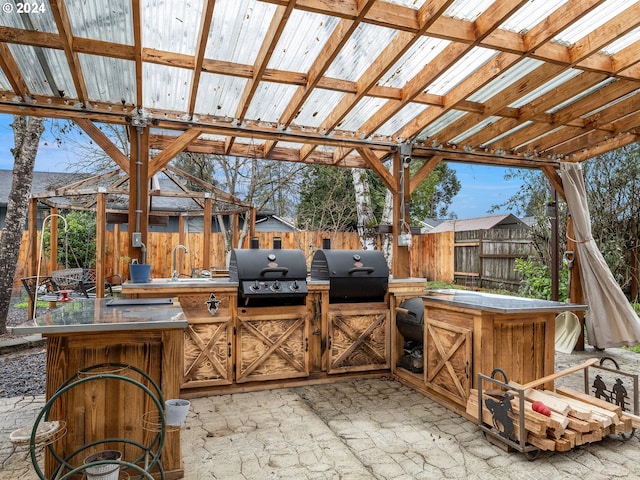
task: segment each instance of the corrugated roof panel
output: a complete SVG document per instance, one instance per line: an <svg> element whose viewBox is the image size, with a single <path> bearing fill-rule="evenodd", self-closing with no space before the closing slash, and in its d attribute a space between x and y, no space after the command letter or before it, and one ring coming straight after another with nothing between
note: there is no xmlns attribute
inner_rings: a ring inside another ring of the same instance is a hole
<svg viewBox="0 0 640 480"><path fill-rule="evenodd" d="M440 95L444 95L470 75L478 68L497 54L494 50L479 47L475 47L465 55L448 70L425 89L425 92Z"/></svg>
<svg viewBox="0 0 640 480"><path fill-rule="evenodd" d="M246 114L246 119L258 120L277 123L280 119L282 114L288 103L288 99L293 95L298 87L294 85L281 84L270 82L261 82L257 89Z"/></svg>
<svg viewBox="0 0 640 480"><path fill-rule="evenodd" d="M338 18L313 13L294 10L288 20L287 24L270 60L268 68L305 73L309 70L329 38L338 23Z"/></svg>
<svg viewBox="0 0 640 480"><path fill-rule="evenodd" d="M616 41L606 46L603 51L608 54L614 54L622 50L632 44L640 40L640 26L627 34L620 38Z"/></svg>
<svg viewBox="0 0 640 480"><path fill-rule="evenodd" d="M205 57L211 59L251 65L254 63L277 6L262 1L252 0L218 0L215 4L212 24L208 37Z"/></svg>
<svg viewBox="0 0 640 480"><path fill-rule="evenodd" d="M503 139L515 133L516 132L534 124L534 121L526 121L510 130L499 135L480 145L485 147L490 145Z"/></svg>
<svg viewBox="0 0 640 480"><path fill-rule="evenodd" d="M73 33L76 36L121 44L133 45L133 22L131 0L93 0L89 2L82 2L81 8L76 0L75 2L67 0L69 17Z"/></svg>
<svg viewBox="0 0 640 480"><path fill-rule="evenodd" d="M450 110L443 115L434 122L433 122L426 128L422 131L417 136L419 140L424 140L437 134L440 130L444 128L450 123L454 122L465 115L467 113L462 111L456 110Z"/></svg>
<svg viewBox="0 0 640 480"><path fill-rule="evenodd" d="M370 67L373 62L393 39L397 33L395 30L370 24L360 24L327 71L326 76L351 81L356 81Z"/></svg>
<svg viewBox="0 0 640 480"><path fill-rule="evenodd" d="M339 130L354 131L358 131L361 126L377 111L389 100L383 98L366 96L361 99L347 115L338 125Z"/></svg>
<svg viewBox="0 0 640 480"><path fill-rule="evenodd" d="M502 24L499 28L519 33L524 33L532 28L542 21L561 6L567 2L567 0L530 0L527 4L522 7Z"/></svg>
<svg viewBox="0 0 640 480"><path fill-rule="evenodd" d="M64 96L73 98L77 96L75 88L67 63L64 51L34 47L23 45L9 44L9 47L18 65L31 92L35 94L60 96L59 91L64 92ZM55 85L50 84L51 79Z"/></svg>
<svg viewBox="0 0 640 480"><path fill-rule="evenodd" d="M143 106L147 108L175 110L185 112L188 106L189 91L192 78L192 71L180 68L154 64L143 62L143 81L145 86Z"/></svg>
<svg viewBox="0 0 640 480"><path fill-rule="evenodd" d="M571 80L582 73L582 71L577 69L569 69L555 77L528 94L522 97L517 101L508 106L514 108L519 108L531 102L537 98Z"/></svg>
<svg viewBox="0 0 640 480"><path fill-rule="evenodd" d="M543 62L538 60L526 58L517 63L480 89L468 97L468 100L478 102L485 102L507 88L527 75L543 64Z"/></svg>
<svg viewBox="0 0 640 480"><path fill-rule="evenodd" d="M303 125L313 126L317 128L333 110L343 98L346 93L321 89L315 89L310 95L300 110L293 123Z"/></svg>
<svg viewBox="0 0 640 480"><path fill-rule="evenodd" d="M423 6L427 1L428 0L386 0L388 4L389 3L404 6L409 8L413 8L417 10Z"/></svg>
<svg viewBox="0 0 640 480"><path fill-rule="evenodd" d="M83 54L79 54L79 59L81 67L84 72L93 72L93 75L84 75L89 98L94 101L100 101L110 103L118 103L123 102L136 105L135 96L136 89L135 80L135 62L127 60Z"/></svg>
<svg viewBox="0 0 640 480"><path fill-rule="evenodd" d="M492 4L498 0L476 0L472 1L466 0L456 0L444 13L444 15L468 21L474 21Z"/></svg>
<svg viewBox="0 0 640 480"><path fill-rule="evenodd" d="M243 78L207 73L202 73L200 79L195 107L195 112L201 114L206 114L233 118L237 115L238 103L247 81Z"/></svg>
<svg viewBox="0 0 640 480"><path fill-rule="evenodd" d="M427 105L415 103L410 103L406 105L397 113L380 127L375 133L379 135L392 136L404 127L411 120L429 108Z"/></svg>
<svg viewBox="0 0 640 480"><path fill-rule="evenodd" d="M143 47L190 55L195 55L196 41L199 30L203 4L203 0L187 0L183 2L147 0L141 7L141 22Z"/></svg>
<svg viewBox="0 0 640 480"><path fill-rule="evenodd" d="M601 111L611 107L616 104L635 96L640 94L640 90L636 90L613 101L599 107L598 108L588 112L581 116L581 118L585 118L595 114ZM635 101L638 101L637 97Z"/></svg>
<svg viewBox="0 0 640 480"><path fill-rule="evenodd" d="M5 91L12 91L13 89L2 69L0 69L0 89L1 89Z"/></svg>
<svg viewBox="0 0 640 480"><path fill-rule="evenodd" d="M594 86L579 93L573 97L559 104L545 112L552 114L581 99L598 90L615 81L612 77L601 82Z"/></svg>
<svg viewBox="0 0 640 480"><path fill-rule="evenodd" d="M608 0L560 33L553 40L561 43L570 45L576 42L604 24L620 13L634 3L627 0Z"/></svg>
<svg viewBox="0 0 640 480"><path fill-rule="evenodd" d="M9 27L53 33L57 33L58 31L49 5L43 1L37 2L12 2L6 0L2 2L2 13L0 13L0 26L4 26ZM14 3L21 3L30 7L36 6L36 9L29 13L20 14Z"/></svg>
<svg viewBox="0 0 640 480"><path fill-rule="evenodd" d="M388 72L382 77L378 83L379 85L400 88L404 87L408 81L416 75L444 49L450 42L445 40L424 36L416 42Z"/></svg>
<svg viewBox="0 0 640 480"><path fill-rule="evenodd" d="M495 122L501 119L499 117L495 116L491 116L476 124L476 125L457 136L451 139L451 143L456 144L463 142L467 138L472 135L476 133Z"/></svg>

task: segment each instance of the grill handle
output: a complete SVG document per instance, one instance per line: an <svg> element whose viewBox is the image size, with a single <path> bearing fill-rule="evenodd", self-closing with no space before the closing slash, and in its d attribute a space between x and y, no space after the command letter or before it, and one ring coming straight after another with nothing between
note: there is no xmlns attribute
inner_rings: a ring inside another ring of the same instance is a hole
<svg viewBox="0 0 640 480"><path fill-rule="evenodd" d="M263 276L268 273L282 273L283 276L287 274L289 270L287 267L265 267L267 268L263 268L260 272L260 276Z"/></svg>
<svg viewBox="0 0 640 480"><path fill-rule="evenodd" d="M366 272L364 273L370 274L374 272L376 270L372 267L354 267L350 269L349 269L347 273L350 274L361 272Z"/></svg>

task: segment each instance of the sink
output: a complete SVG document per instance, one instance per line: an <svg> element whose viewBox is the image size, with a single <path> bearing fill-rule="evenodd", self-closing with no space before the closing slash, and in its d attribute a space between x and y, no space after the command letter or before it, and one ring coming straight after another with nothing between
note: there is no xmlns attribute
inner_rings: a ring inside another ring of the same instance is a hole
<svg viewBox="0 0 640 480"><path fill-rule="evenodd" d="M218 278L205 277L197 278L183 277L176 280L169 278L157 278L151 279L152 283L161 283L184 284L191 284L210 283L222 280Z"/></svg>

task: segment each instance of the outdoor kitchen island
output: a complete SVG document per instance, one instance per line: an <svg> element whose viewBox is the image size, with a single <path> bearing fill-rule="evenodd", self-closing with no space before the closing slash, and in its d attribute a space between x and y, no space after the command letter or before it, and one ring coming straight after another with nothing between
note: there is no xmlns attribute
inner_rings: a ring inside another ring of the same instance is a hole
<svg viewBox="0 0 640 480"><path fill-rule="evenodd" d="M47 338L46 369L46 389L47 405L43 411L46 415L42 419L66 424L66 433L46 450L44 472L51 479L61 463L56 455L75 467L82 464L84 457L98 450L115 449L122 453L122 461L140 464L159 475L158 458L166 479L183 478L179 428L163 428L160 416L165 400L178 398L180 391L180 373L174 366L181 363L183 354L182 339L186 323L181 308L170 298L146 300L104 299L74 299L50 310L31 321L11 329L14 334L40 333Z"/></svg>
<svg viewBox="0 0 640 480"><path fill-rule="evenodd" d="M508 380L524 384L553 374L555 366L555 317L559 312L587 310L587 305L581 305L463 290L430 290L423 296L402 305L394 323L396 335L393 371L400 380L415 389L435 398L449 408L465 416L465 409L471 388L477 388L478 372L490 377L494 369L500 369L507 375ZM402 357L410 354L408 346L412 342L424 348L419 368L412 369ZM553 381L544 384L544 388L553 389ZM498 380L504 381L503 375L497 375Z"/></svg>
<svg viewBox="0 0 640 480"><path fill-rule="evenodd" d="M167 279L153 279L147 283L124 283L123 294L130 298L141 298L177 296L189 325L184 333L181 396L186 398L214 394L232 393L285 386L336 381L341 378L362 378L389 375L391 368L391 327L393 306L404 299L423 294L425 278L394 279L385 274L383 286L376 297L338 302L331 299L332 281L307 277L306 265L302 267L302 278L292 278L296 266L285 266L289 251L251 250L238 253L237 259L241 264L244 257L277 256L278 267L259 266L257 275L266 268L271 268L279 283L274 286L275 279L261 277L243 281L243 266L236 269L240 277L185 278L174 281ZM365 275L370 271L365 257L356 263L364 263Z"/></svg>

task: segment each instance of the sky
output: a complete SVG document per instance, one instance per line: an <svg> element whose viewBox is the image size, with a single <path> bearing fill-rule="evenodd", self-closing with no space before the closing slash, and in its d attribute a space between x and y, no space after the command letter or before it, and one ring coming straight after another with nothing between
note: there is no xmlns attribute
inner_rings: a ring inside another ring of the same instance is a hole
<svg viewBox="0 0 640 480"><path fill-rule="evenodd" d="M500 167L455 163L451 163L450 168L454 169L461 184L461 189L455 197L449 209L449 213L455 213L458 219L486 216L492 207L503 203L521 188L521 183L517 180L505 181L504 176L507 170ZM48 172L61 172L68 171L69 166L73 161L73 154L58 145L46 130L41 140L35 166L35 171ZM13 159L10 149L14 147L13 131L10 126L12 116L0 113L0 169L12 170L13 166ZM500 209L495 213L510 213L503 209Z"/></svg>

